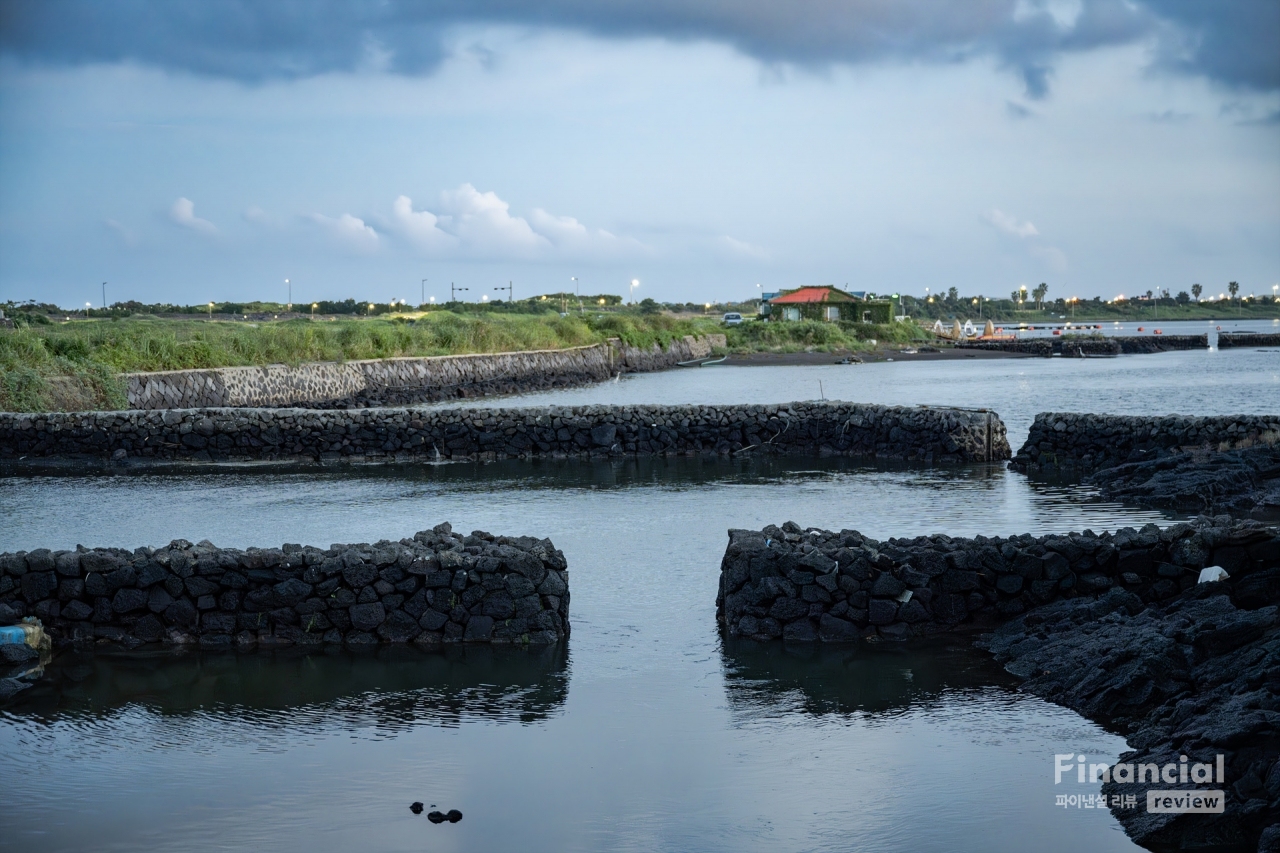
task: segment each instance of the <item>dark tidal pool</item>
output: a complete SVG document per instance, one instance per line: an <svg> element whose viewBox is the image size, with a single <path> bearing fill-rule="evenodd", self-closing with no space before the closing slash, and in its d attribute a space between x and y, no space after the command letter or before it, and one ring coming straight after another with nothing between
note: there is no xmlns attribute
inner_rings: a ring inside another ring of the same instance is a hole
<svg viewBox="0 0 1280 853"><path fill-rule="evenodd" d="M8 478L0 486L0 549L159 545L179 537L230 546L371 541L405 536L446 519L457 529L550 536L570 561L573 636L563 647L531 651L478 648L423 651L215 654L169 652L64 654L0 718L0 771L7 779L1 849L27 850L644 850L1110 851L1134 848L1108 811L1055 807L1053 753L1082 752L1114 761L1124 741L1071 712L1018 692L1011 678L961 641L879 648L800 648L727 641L716 631L714 601L726 529L794 520L809 527L853 528L878 538L927 532L1003 534L1168 523L1169 515L1101 503L1081 487L1034 482L998 467L936 469L827 460L653 460L600 463L539 462L298 473L253 471L141 476ZM408 807L462 811L462 822L434 825Z"/></svg>

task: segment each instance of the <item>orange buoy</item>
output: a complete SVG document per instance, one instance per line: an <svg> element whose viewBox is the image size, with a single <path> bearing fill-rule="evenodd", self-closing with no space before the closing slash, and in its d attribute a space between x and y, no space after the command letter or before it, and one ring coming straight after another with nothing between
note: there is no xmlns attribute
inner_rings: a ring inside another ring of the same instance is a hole
<svg viewBox="0 0 1280 853"><path fill-rule="evenodd" d="M1052 334L1056 336L1061 334L1061 330L1057 329L1053 330Z"/></svg>
<svg viewBox="0 0 1280 853"><path fill-rule="evenodd" d="M1145 331L1145 327L1139 326L1137 330L1138 331L1140 332Z"/></svg>
<svg viewBox="0 0 1280 853"><path fill-rule="evenodd" d="M1162 331L1159 329L1155 329L1153 333L1157 335L1162 334Z"/></svg>
<svg viewBox="0 0 1280 853"><path fill-rule="evenodd" d="M1219 331L1221 331L1221 326L1219 325L1220 326L1216 326L1216 330Z"/></svg>

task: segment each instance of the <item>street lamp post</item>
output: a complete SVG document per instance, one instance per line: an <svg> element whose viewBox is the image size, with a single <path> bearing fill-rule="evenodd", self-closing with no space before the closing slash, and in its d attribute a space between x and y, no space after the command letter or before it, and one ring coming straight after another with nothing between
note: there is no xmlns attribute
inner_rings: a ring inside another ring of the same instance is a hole
<svg viewBox="0 0 1280 853"><path fill-rule="evenodd" d="M634 290L640 283L637 279L633 279L630 283L629 297L629 301L634 305Z"/></svg>
<svg viewBox="0 0 1280 853"><path fill-rule="evenodd" d="M91 307L91 303L87 301L85 304L85 316L87 320L89 316L89 311Z"/></svg>
<svg viewBox="0 0 1280 853"><path fill-rule="evenodd" d="M285 282L288 289L288 294L287 311L291 311L292 302L291 295L291 283L290 279L286 278Z"/></svg>
<svg viewBox="0 0 1280 853"><path fill-rule="evenodd" d="M456 302L456 292L461 291L468 291L470 288L462 287L456 287L452 281L451 284L451 302Z"/></svg>
<svg viewBox="0 0 1280 853"><path fill-rule="evenodd" d="M318 307L318 303L311 303L311 315L314 320L315 313Z"/></svg>
<svg viewBox="0 0 1280 853"><path fill-rule="evenodd" d="M208 304L208 309L209 321L212 317L212 311L215 303L211 300Z"/></svg>
<svg viewBox="0 0 1280 853"><path fill-rule="evenodd" d="M105 280L102 284L102 306L105 311L107 306L105 295L105 287L107 283Z"/></svg>
<svg viewBox="0 0 1280 853"><path fill-rule="evenodd" d="M420 305L426 304L425 289L425 284L428 279L424 277L421 281L421 294Z"/></svg>
<svg viewBox="0 0 1280 853"><path fill-rule="evenodd" d="M508 294L508 304L513 303L513 288L512 283L510 280L507 287L494 287L495 292L506 291Z"/></svg>

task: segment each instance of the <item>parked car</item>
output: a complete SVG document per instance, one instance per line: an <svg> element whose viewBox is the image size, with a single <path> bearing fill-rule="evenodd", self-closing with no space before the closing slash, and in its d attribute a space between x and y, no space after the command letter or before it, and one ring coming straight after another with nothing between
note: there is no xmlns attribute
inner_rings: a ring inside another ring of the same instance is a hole
<svg viewBox="0 0 1280 853"><path fill-rule="evenodd" d="M722 320L723 324L731 326L741 324L743 321L742 314L735 312L724 313Z"/></svg>

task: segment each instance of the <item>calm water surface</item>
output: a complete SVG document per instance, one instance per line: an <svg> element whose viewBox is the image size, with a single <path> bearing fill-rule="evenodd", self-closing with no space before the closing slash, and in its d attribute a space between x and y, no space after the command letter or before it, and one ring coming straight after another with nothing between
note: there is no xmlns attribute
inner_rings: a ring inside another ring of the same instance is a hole
<svg viewBox="0 0 1280 853"><path fill-rule="evenodd" d="M458 465L326 474L233 474L8 479L0 492L0 548L159 544L180 536L234 546L291 541L323 544L401 537L449 518L457 528L550 535L571 566L573 635L566 648L533 652L468 649L436 654L394 649L373 655L102 655L62 659L0 719L0 772L23 781L6 789L4 848L50 850L349 850L1027 850L1124 850L1132 847L1107 811L1055 809L1051 755L1072 750L1114 760L1124 743L1073 713L1018 693L1007 676L961 643L887 649L798 649L721 640L714 623L714 598L726 528L792 520L886 537L926 530L963 534L1103 528L1167 518L1088 500L1071 488L1036 484L998 468L937 469L813 462L659 460L649 462ZM461 824L435 826L406 808L413 800L464 811Z"/></svg>
<svg viewBox="0 0 1280 853"><path fill-rule="evenodd" d="M1124 741L1070 712L1017 692L1009 677L960 642L875 649L810 649L723 641L714 624L714 600L726 529L783 522L860 530L871 536L1039 533L1170 521L1171 516L1099 502L1081 487L1037 483L994 466L936 469L833 460L633 461L601 463L535 462L288 473L257 471L135 476L0 479L0 549L159 545L178 537L230 546L371 541L405 536L446 519L458 529L550 536L570 560L573 636L551 650L454 649L441 654L389 648L374 654L105 654L57 659L41 682L0 715L0 771L7 780L0 848L19 850L341 850L987 851L1135 849L1106 810L1056 809L1052 754L1072 751L1113 761ZM819 395L871 402L991 405L1006 419L1015 448L1037 410L1273 412L1280 397L1280 355L1230 350L1099 360L1031 360L789 368L709 368L630 377L607 385L522 398L521 403L786 401ZM435 826L407 809L412 800L466 815L460 824Z"/></svg>
<svg viewBox="0 0 1280 853"><path fill-rule="evenodd" d="M1027 358L922 362L899 361L859 365L777 366L714 366L626 376L595 386L460 403L471 406L626 404L684 404L779 403L820 398L892 405L949 405L994 408L1009 429L1009 440L1015 451L1021 445L1036 413L1047 411L1100 412L1119 414L1262 414L1280 411L1280 348L1184 351L1103 359Z"/></svg>

